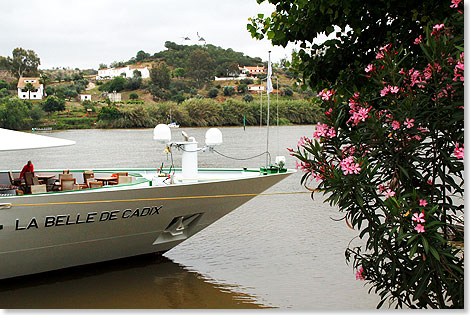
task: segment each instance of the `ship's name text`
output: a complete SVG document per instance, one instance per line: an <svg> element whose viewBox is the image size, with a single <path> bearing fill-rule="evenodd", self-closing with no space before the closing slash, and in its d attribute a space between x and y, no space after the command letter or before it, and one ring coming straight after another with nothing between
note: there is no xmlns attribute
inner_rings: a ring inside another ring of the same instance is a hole
<svg viewBox="0 0 470 315"><path fill-rule="evenodd" d="M84 215L78 213L75 215L68 214L45 216L43 221L34 217L31 218L27 224L20 222L20 219L16 219L15 230L28 230L35 227L37 229L41 227L49 228L50 227L65 226L83 224L98 222L111 221L121 219L127 219L131 218L151 216L159 214L163 205L156 206L133 209L117 210L94 212L90 212Z"/></svg>

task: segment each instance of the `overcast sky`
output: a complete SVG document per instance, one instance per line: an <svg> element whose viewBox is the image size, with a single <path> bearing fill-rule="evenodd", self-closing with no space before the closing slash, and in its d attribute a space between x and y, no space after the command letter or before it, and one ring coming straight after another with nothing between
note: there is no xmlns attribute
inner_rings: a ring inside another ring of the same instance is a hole
<svg viewBox="0 0 470 315"><path fill-rule="evenodd" d="M2 7L0 11L0 56L11 56L12 50L17 47L34 50L41 60L40 69L48 69L53 67L90 68L97 69L100 63L109 64L114 61L127 61L140 50L153 54L164 49L165 40L180 44L184 43L183 37L189 37L196 44L197 33L205 39L207 43L241 52L252 57L260 57L264 60L268 60L268 51L272 49L271 60L276 61L291 54L293 45L285 49L281 47L272 47L267 40L260 41L253 39L246 29L249 17L254 17L259 13L270 14L275 7L267 3L258 5L256 0L86 0L74 1L48 0L2 0Z"/></svg>

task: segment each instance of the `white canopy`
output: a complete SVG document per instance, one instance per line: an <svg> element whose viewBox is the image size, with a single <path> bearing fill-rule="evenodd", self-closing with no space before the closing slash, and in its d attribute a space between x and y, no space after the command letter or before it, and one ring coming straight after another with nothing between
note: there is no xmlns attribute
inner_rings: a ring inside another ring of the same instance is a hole
<svg viewBox="0 0 470 315"><path fill-rule="evenodd" d="M71 145L75 144L75 141L62 139L22 132L15 131L6 129L0 128L0 151L28 149L42 148L64 146Z"/></svg>

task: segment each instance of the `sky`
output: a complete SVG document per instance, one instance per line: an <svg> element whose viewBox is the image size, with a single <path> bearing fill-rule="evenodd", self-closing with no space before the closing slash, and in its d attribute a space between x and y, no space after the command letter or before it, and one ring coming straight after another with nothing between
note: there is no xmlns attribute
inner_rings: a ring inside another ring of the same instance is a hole
<svg viewBox="0 0 470 315"><path fill-rule="evenodd" d="M41 60L40 69L50 69L54 67L65 67L85 69L97 69L100 63L109 64L115 61L126 61L135 56L139 49L151 54L164 50L164 41L171 41L180 44L185 44L184 37L189 37L192 43L197 43L197 34L205 39L207 43L240 52L251 57L258 57L268 61L268 51L271 51L271 60L275 62L286 56L289 60L294 45L290 45L285 48L277 46L273 47L268 40L254 40L246 29L249 18L261 13L268 15L274 10L274 6L265 2L259 5L255 0L82 0L78 1L46 0L3 0L0 12L0 56L11 56L13 49L17 47L34 50Z"/></svg>

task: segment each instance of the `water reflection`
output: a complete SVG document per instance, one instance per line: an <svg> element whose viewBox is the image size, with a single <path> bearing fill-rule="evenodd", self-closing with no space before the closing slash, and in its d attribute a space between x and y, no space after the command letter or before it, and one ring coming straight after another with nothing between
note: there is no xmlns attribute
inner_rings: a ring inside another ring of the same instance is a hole
<svg viewBox="0 0 470 315"><path fill-rule="evenodd" d="M72 268L35 275L0 281L0 308L6 309L27 308L41 309L48 308L90 308L94 309L107 308L141 308L191 309L200 308L230 308L234 309L259 308L264 307L254 302L254 298L246 294L236 293L228 287L212 284L210 279L206 279L199 273L185 269L184 267L161 255L147 255L138 257L129 258L86 266Z"/></svg>

